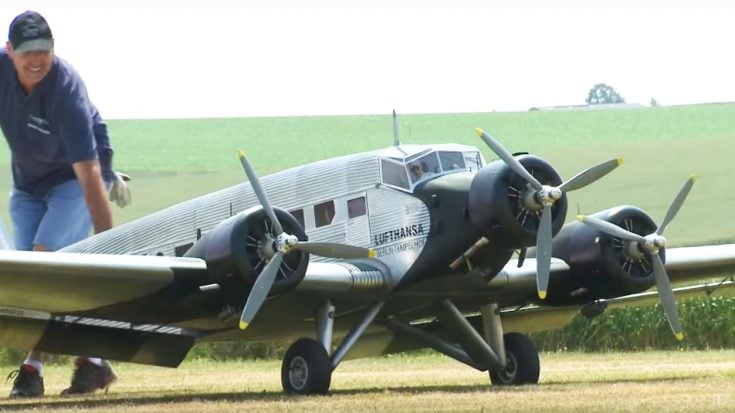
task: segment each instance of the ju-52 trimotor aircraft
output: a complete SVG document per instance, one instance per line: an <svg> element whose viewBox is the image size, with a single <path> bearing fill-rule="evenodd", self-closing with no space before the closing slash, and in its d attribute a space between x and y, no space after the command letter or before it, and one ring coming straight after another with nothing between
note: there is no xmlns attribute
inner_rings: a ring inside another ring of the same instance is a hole
<svg viewBox="0 0 735 413"><path fill-rule="evenodd" d="M478 128L479 135L500 159L487 164L476 147L455 144L403 145L397 141L386 149L334 158L282 171L259 179L242 152L240 157L249 181L174 206L94 236L55 253L0 251L0 346L57 353L95 356L131 362L176 367L197 341L246 341L294 340L282 361L282 386L287 393L318 394L329 392L332 371L346 358L371 356L429 347L481 371L488 371L493 385L537 384L540 370L538 352L525 333L561 327L580 313L591 317L615 306L644 304L658 299L656 292L645 292L655 285L675 336L682 338L674 297L708 293L726 294L733 289L732 280L673 289L669 281L701 279L730 275L735 269L735 245L666 249L663 233L683 203L694 179L688 180L659 224L640 208L620 205L564 225L568 192L587 186L619 165L617 158L601 163L564 181L549 163L531 154L512 155L496 140Z"/></svg>

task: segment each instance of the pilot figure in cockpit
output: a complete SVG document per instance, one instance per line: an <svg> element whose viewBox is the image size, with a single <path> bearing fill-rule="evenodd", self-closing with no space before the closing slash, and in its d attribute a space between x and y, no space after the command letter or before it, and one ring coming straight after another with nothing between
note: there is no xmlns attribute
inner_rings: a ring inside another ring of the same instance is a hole
<svg viewBox="0 0 735 413"><path fill-rule="evenodd" d="M411 178L412 182L416 182L422 179L424 172L422 167L420 163L415 163L410 166Z"/></svg>

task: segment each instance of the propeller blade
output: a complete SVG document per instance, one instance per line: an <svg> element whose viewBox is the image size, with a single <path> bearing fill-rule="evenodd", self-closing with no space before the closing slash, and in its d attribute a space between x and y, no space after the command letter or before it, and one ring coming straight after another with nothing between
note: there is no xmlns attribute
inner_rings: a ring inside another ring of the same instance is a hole
<svg viewBox="0 0 735 413"><path fill-rule="evenodd" d="M656 234L661 235L666 227L674 218L678 212L682 205L686 199L696 179L696 175L692 175L685 183L672 203L664 219L656 231Z"/></svg>
<svg viewBox="0 0 735 413"><path fill-rule="evenodd" d="M616 159L612 159L599 164L579 173L560 185L559 187L562 191L569 192L582 188L599 179L607 174L622 164L623 160L621 157Z"/></svg>
<svg viewBox="0 0 735 413"><path fill-rule="evenodd" d="M650 255L653 262L654 273L658 292L663 308L672 330L677 340L681 341L684 336L680 322L677 306L672 288L663 263L657 252Z"/></svg>
<svg viewBox="0 0 735 413"><path fill-rule="evenodd" d="M498 142L483 130L477 127L476 132L490 148L498 156L510 167L517 173L523 177L537 191L542 189L542 184L526 170L521 163Z"/></svg>
<svg viewBox="0 0 735 413"><path fill-rule="evenodd" d="M539 298L543 300L546 296L549 279L551 255L552 251L552 219L551 206L545 205L541 216L540 225L537 235L537 290Z"/></svg>
<svg viewBox="0 0 735 413"><path fill-rule="evenodd" d="M360 258L371 258L375 256L375 251L372 249L360 247L344 244L324 242L310 242L300 241L294 248L308 253L330 258L341 258L345 259Z"/></svg>
<svg viewBox="0 0 735 413"><path fill-rule="evenodd" d="M283 259L283 253L279 251L274 255L258 277L248 297L242 312L239 325L241 330L245 330L249 325L257 313L267 297L274 282L275 278Z"/></svg>
<svg viewBox="0 0 735 413"><path fill-rule="evenodd" d="M596 218L588 216L578 215L577 217L578 221L593 227L607 234L615 237L638 242L642 244L646 243L646 239L641 235L633 233L606 221Z"/></svg>
<svg viewBox="0 0 735 413"><path fill-rule="evenodd" d="M266 194L260 183L257 175L248 160L244 152L240 149L238 153L241 163L258 199L265 210L273 225L277 235L284 232L282 227L276 216L274 211L270 204Z"/></svg>

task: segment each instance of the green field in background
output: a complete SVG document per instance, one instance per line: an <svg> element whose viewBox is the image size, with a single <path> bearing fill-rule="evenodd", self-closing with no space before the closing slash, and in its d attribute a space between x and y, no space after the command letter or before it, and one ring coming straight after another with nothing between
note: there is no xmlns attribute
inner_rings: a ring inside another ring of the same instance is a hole
<svg viewBox="0 0 735 413"><path fill-rule="evenodd" d="M555 165L564 179L604 159L623 156L625 163L608 177L570 195L569 220L579 211L589 213L616 205L634 204L647 210L659 221L683 182L694 172L700 178L677 219L666 231L672 245L697 244L735 240L735 225L730 218L729 209L735 202L732 179L731 164L735 149L735 104L704 105L632 109L460 114L399 115L402 143L430 143L451 142L479 146L487 160L496 158L474 133L475 127L481 127L499 140L512 152L525 151L540 155ZM133 175L133 205L123 210L114 208L117 223L123 223L183 200L240 182L245 179L236 155L237 148L244 148L259 174L264 174L330 157L385 147L392 144L392 117L385 115L179 120L114 120L108 122L116 153L115 168ZM7 223L7 196L12 183L7 171L0 183L0 203L3 207L2 215ZM7 145L0 145L0 169L9 171Z"/></svg>

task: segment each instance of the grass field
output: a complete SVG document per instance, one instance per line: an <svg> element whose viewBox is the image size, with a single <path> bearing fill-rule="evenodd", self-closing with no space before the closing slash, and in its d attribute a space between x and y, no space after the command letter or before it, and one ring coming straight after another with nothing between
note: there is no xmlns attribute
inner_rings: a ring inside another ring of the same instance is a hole
<svg viewBox="0 0 735 413"><path fill-rule="evenodd" d="M703 352L663 352L595 354L549 353L541 355L542 371L540 385L511 388L491 387L486 375L440 355L406 355L344 362L334 373L331 395L306 397L285 396L281 393L278 361L236 362L232 363L195 361L185 363L177 370L125 364L117 366L120 379L107 393L77 398L46 397L40 400L0 399L0 410L117 412L121 411L140 412L162 411L193 412L268 411L402 411L586 412L590 411L611 412L730 412L735 400L735 351L707 351ZM50 366L45 373L47 394L56 395L67 385L70 368Z"/></svg>
<svg viewBox="0 0 735 413"><path fill-rule="evenodd" d="M608 177L570 196L569 220L578 212L590 213L619 204L635 204L649 211L655 219L660 219L679 188L691 173L697 173L700 179L674 224L666 230L671 245L698 244L735 240L735 225L728 216L735 197L731 180L732 156L735 152L735 103L621 110L415 115L400 115L402 143L454 142L479 146L487 159L495 158L474 133L475 127L481 127L497 138L511 151L526 151L540 155L554 164L565 178L604 159L623 156L625 164ZM384 147L392 144L392 120L387 115L186 120L110 120L109 125L116 151L116 168L133 174L133 206L123 210L115 209L116 221L122 223L190 198L240 182L245 179L236 156L236 149L244 147L260 175L329 157ZM7 206L7 194L12 182L7 174L0 182L0 205ZM0 145L0 170L9 171L6 145ZM7 210L4 206L1 213L7 222Z"/></svg>

